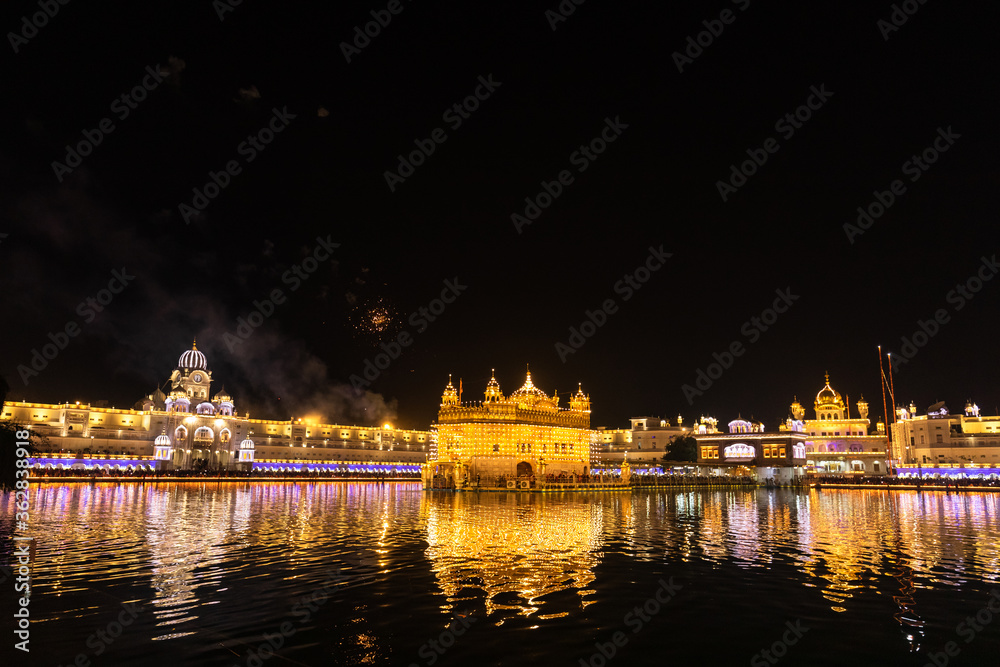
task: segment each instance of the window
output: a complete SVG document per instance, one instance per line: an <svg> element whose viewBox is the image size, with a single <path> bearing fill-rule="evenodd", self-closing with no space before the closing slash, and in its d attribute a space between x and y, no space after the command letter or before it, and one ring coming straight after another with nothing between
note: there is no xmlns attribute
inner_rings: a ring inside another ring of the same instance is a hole
<svg viewBox="0 0 1000 667"><path fill-rule="evenodd" d="M936 434L936 443L941 444L939 443L943 443L943 435L941 434Z"/></svg>
<svg viewBox="0 0 1000 667"><path fill-rule="evenodd" d="M779 451L779 455L781 459L786 457L786 449L782 446Z"/></svg>

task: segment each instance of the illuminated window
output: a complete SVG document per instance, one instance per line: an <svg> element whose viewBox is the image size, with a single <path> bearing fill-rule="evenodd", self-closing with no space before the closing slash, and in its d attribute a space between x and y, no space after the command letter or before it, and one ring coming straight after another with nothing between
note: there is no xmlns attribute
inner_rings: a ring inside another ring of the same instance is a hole
<svg viewBox="0 0 1000 667"><path fill-rule="evenodd" d="M779 451L779 457L781 458L785 458L786 456L786 450L783 446Z"/></svg>

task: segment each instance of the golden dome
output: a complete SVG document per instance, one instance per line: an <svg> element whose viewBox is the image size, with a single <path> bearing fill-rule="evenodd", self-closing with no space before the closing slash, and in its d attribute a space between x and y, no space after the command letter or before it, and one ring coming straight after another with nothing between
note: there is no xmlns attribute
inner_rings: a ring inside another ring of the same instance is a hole
<svg viewBox="0 0 1000 667"><path fill-rule="evenodd" d="M841 395L830 386L829 377L828 372L826 375L826 384L817 395L815 403L817 407L824 406L834 406L843 409L844 405Z"/></svg>
<svg viewBox="0 0 1000 667"><path fill-rule="evenodd" d="M485 393L485 401L501 401L505 399L501 391L498 383L495 378L495 368L491 372L491 378L487 386Z"/></svg>
<svg viewBox="0 0 1000 667"><path fill-rule="evenodd" d="M526 375L526 380L523 386L515 391L510 396L510 398L532 397L538 399L548 399L549 397L541 390L535 386L534 387L529 370Z"/></svg>

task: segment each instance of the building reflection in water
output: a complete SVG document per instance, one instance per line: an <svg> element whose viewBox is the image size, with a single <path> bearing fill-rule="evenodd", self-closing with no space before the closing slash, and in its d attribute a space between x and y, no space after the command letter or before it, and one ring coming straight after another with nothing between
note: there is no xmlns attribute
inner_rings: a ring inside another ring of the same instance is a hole
<svg viewBox="0 0 1000 667"><path fill-rule="evenodd" d="M539 619L568 615L569 610L563 609L546 614L542 606L550 594L573 589L579 598L578 608L584 608L593 592L588 588L595 578L594 569L600 561L603 505L584 495L552 497L536 494L434 492L426 495L421 509L426 522L427 555L450 609L454 610L482 599L488 615L498 610L511 610L525 616L541 611Z"/></svg>
<svg viewBox="0 0 1000 667"><path fill-rule="evenodd" d="M224 580L232 576L230 552L233 546L243 542L248 531L252 490L247 488L233 488L230 493L222 494L204 490L193 497L190 489L179 489L175 486L156 490L147 488L148 496L145 505L145 526L154 595L152 602L157 628L163 628L163 633L150 638L155 641L195 634L202 604L213 602L199 600L198 589L225 590Z"/></svg>
<svg viewBox="0 0 1000 667"><path fill-rule="evenodd" d="M796 587L816 593L801 602L867 620L875 613L897 625L912 651L921 647L925 625L942 622L929 593L946 594L1000 581L1000 494L826 490L821 492L649 490L624 493L556 494L422 492L416 485L360 484L102 484L39 485L32 498L33 531L40 537L33 567L45 576L34 583L35 595L64 596L66 615L85 629L95 626L145 583L155 628L148 638L162 640L207 632L206 621L215 619L212 632L232 633L271 627L277 608L283 614L288 600L321 586L330 569L341 568L354 586L375 582L395 590L429 567L440 591L440 607L452 613L483 607L493 623L531 615L532 622L572 615L615 591L636 570L628 559L663 564L661 571L692 563L709 586L712 569L728 582L731 567L761 573L761 591ZM351 660L374 659L388 642L373 623L368 594L357 588L344 597L343 614L358 652ZM221 607L250 599L220 623ZM0 496L0 511L12 512L13 498Z"/></svg>

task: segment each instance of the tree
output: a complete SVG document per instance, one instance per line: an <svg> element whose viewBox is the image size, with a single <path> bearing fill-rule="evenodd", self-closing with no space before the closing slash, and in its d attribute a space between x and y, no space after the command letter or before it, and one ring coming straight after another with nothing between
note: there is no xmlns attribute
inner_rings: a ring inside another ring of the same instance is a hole
<svg viewBox="0 0 1000 667"><path fill-rule="evenodd" d="M688 461L692 462L697 461L697 443L696 439L690 436L679 436L670 442L666 448L666 453L663 458L668 461Z"/></svg>
<svg viewBox="0 0 1000 667"><path fill-rule="evenodd" d="M18 456L18 444L17 431L22 429L21 425L11 421L0 421L0 492L8 492L15 489L18 479L26 480L26 476L18 478L17 471L28 469L17 465L18 460L23 458L27 464L27 457ZM0 413L2 413L7 394L10 388L4 377L0 375ZM32 432L27 439L20 439L21 442L28 441L28 447L21 446L32 456L35 452L35 447L31 445L31 441L39 441L38 436Z"/></svg>

